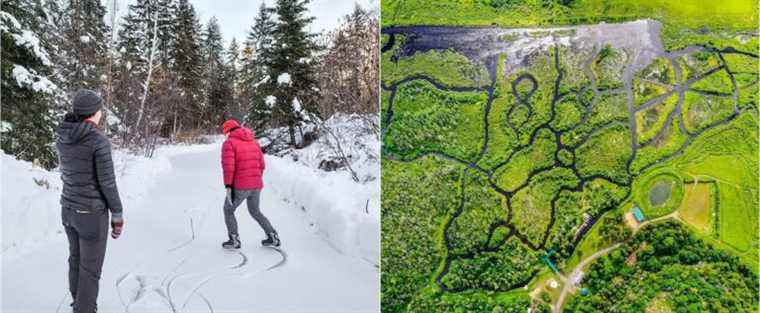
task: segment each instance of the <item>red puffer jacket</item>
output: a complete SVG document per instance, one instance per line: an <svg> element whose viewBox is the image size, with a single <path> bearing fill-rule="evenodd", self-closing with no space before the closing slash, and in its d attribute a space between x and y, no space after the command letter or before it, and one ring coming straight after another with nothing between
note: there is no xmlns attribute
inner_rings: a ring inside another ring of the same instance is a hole
<svg viewBox="0 0 760 313"><path fill-rule="evenodd" d="M248 190L255 189L263 189L262 175L265 168L265 163L263 154L258 143L254 138L253 133L249 128L239 127L230 132L228 139L224 141L222 148L222 155L221 160L225 186L230 186L236 189Z"/></svg>

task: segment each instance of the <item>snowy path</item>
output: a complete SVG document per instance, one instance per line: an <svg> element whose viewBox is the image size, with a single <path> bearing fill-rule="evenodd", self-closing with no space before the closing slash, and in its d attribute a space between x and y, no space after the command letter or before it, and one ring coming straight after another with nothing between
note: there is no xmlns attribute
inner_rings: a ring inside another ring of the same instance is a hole
<svg viewBox="0 0 760 313"><path fill-rule="evenodd" d="M182 153L171 158L172 169L160 177L149 194L138 201L125 201L125 229L122 238L109 241L100 290L99 312L360 312L376 312L379 306L378 269L364 261L338 253L310 227L301 210L280 197L276 186L265 183L261 207L280 234L288 259L284 265L266 270L282 260L276 250L259 247L263 233L248 213L244 203L236 211L243 245L239 253L221 250L220 243L227 238L221 208L224 194L220 176L219 151ZM67 312L69 300L67 289L67 246L65 236L61 234L45 244L14 258L3 256L2 277L2 312L55 312L61 304L60 312Z"/></svg>

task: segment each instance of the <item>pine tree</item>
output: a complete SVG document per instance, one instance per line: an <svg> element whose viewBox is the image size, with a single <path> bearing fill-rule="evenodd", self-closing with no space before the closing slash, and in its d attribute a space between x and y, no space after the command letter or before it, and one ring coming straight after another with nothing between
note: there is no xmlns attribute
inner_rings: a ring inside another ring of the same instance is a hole
<svg viewBox="0 0 760 313"><path fill-rule="evenodd" d="M137 0L135 4L131 5L119 32L119 41L116 46L120 54L120 62L116 65L117 79L115 83L115 97L122 100L113 102L121 111L122 121L131 126L125 133L129 142L139 143L144 141L162 129L166 132L171 122L167 123L168 106L177 101L175 91L176 83L171 72L175 43L175 0Z"/></svg>
<svg viewBox="0 0 760 313"><path fill-rule="evenodd" d="M239 84L240 76L240 47L237 42L237 40L233 37L227 50L226 54L227 64L226 63L227 76L226 81L231 84L231 96L229 104L229 117L235 118L237 120L242 121L243 111L239 98L240 90L239 91L240 82Z"/></svg>
<svg viewBox="0 0 760 313"><path fill-rule="evenodd" d="M277 25L271 17L275 9L267 7L262 3L247 38L243 55L241 74L241 101L247 108L246 123L255 130L264 130L271 118L271 105L266 98L272 94L275 87L274 82L270 78L273 56L274 31Z"/></svg>
<svg viewBox="0 0 760 313"><path fill-rule="evenodd" d="M127 16L124 17L125 25L132 25L131 31L132 35L140 38L139 45L139 49L146 60L152 50L152 40L154 37L154 28L156 31L155 37L157 41L155 55L157 63L165 66L169 66L171 62L172 49L176 40L174 32L174 25L178 8L175 0L136 0L135 4L129 5ZM124 33L123 29L120 34Z"/></svg>
<svg viewBox="0 0 760 313"><path fill-rule="evenodd" d="M212 17L209 21L204 31L202 44L203 58L205 66L204 72L205 92L205 120L207 123L206 127L211 128L218 127L224 120L231 88L225 84L226 69L223 56L224 51L221 32L216 18Z"/></svg>
<svg viewBox="0 0 760 313"><path fill-rule="evenodd" d="M177 14L179 10L176 0L155 0L156 8L156 16L158 20L157 28L158 32L157 38L158 42L157 46L159 63L163 65L166 68L171 68L173 60L173 56L177 54L172 51L176 46L175 43L177 39L176 36L176 28Z"/></svg>
<svg viewBox="0 0 760 313"><path fill-rule="evenodd" d="M274 81L281 81L275 91L276 102L273 117L288 127L291 147L296 145L295 128L305 121L305 116L300 110L313 112L318 95L313 61L313 55L318 48L314 41L315 35L307 31L309 25L315 18L306 16L308 0L278 0L275 10L279 18L275 30L275 40L270 78ZM282 75L290 76L289 82L281 82Z"/></svg>
<svg viewBox="0 0 760 313"><path fill-rule="evenodd" d="M41 43L45 48L49 56L51 63L56 65L49 78L55 84L60 88L53 94L51 99L54 103L54 109L59 116L69 109L70 101L70 97L67 93L66 82L66 78L60 65L65 63L62 59L64 56L65 43L64 34L63 30L71 23L66 9L68 0L42 0L41 6L41 10L47 14L47 21L37 21L38 32Z"/></svg>
<svg viewBox="0 0 760 313"><path fill-rule="evenodd" d="M56 166L56 155L52 147L54 128L54 114L51 96L56 92L57 86L49 80L52 65L45 49L40 42L39 33L43 21L47 19L38 2L15 0L11 1L3 0L0 4L0 24L3 60L0 65L2 96L0 100L3 106L2 115L0 119L0 146L4 152L23 160L34 161L47 169Z"/></svg>
<svg viewBox="0 0 760 313"><path fill-rule="evenodd" d="M145 10L140 6L134 5L129 7L127 13L122 17L123 21L118 33L118 40L116 44L117 56L112 70L114 76L112 110L121 117L123 124L132 125L136 120L136 113L138 109L139 99L142 95L145 78L147 74L147 63L146 54L150 52L150 46L145 45L149 40L146 33L147 23ZM126 141L131 129L124 129L122 135Z"/></svg>
<svg viewBox="0 0 760 313"><path fill-rule="evenodd" d="M99 0L79 0L70 2L60 26L61 35L57 43L58 51L56 66L60 72L60 77L62 81L62 88L70 95L82 88L102 91L104 87L104 81L101 76L105 73L107 42L107 34L109 30L104 21L106 10Z"/></svg>
<svg viewBox="0 0 760 313"><path fill-rule="evenodd" d="M173 69L179 91L179 98L182 104L173 110L173 123L175 131L180 124L196 128L200 126L202 119L202 105L205 100L202 93L204 68L203 58L200 47L200 24L197 18L194 7L186 0L180 0L177 11L177 18L175 27L176 39L174 43L173 54L174 64Z"/></svg>

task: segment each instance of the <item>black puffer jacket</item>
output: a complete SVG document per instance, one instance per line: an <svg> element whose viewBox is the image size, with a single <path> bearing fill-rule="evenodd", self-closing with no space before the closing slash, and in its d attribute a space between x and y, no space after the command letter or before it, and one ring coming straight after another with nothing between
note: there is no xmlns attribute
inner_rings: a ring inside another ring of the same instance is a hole
<svg viewBox="0 0 760 313"><path fill-rule="evenodd" d="M81 210L93 211L109 209L113 213L121 213L122 207L115 179L110 143L103 133L90 122L81 122L63 121L57 131L56 147L58 152L63 188L60 204L64 207Z"/></svg>

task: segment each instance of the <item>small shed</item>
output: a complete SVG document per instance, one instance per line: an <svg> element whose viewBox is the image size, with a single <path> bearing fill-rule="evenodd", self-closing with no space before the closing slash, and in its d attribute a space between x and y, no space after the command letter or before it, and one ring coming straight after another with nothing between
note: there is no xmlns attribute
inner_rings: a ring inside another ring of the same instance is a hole
<svg viewBox="0 0 760 313"><path fill-rule="evenodd" d="M586 288L582 288L580 291L581 296L587 296L589 293L588 289Z"/></svg>
<svg viewBox="0 0 760 313"><path fill-rule="evenodd" d="M645 218L642 212L639 207L635 206L634 206L631 211L631 212L638 223L640 223L644 222Z"/></svg>

